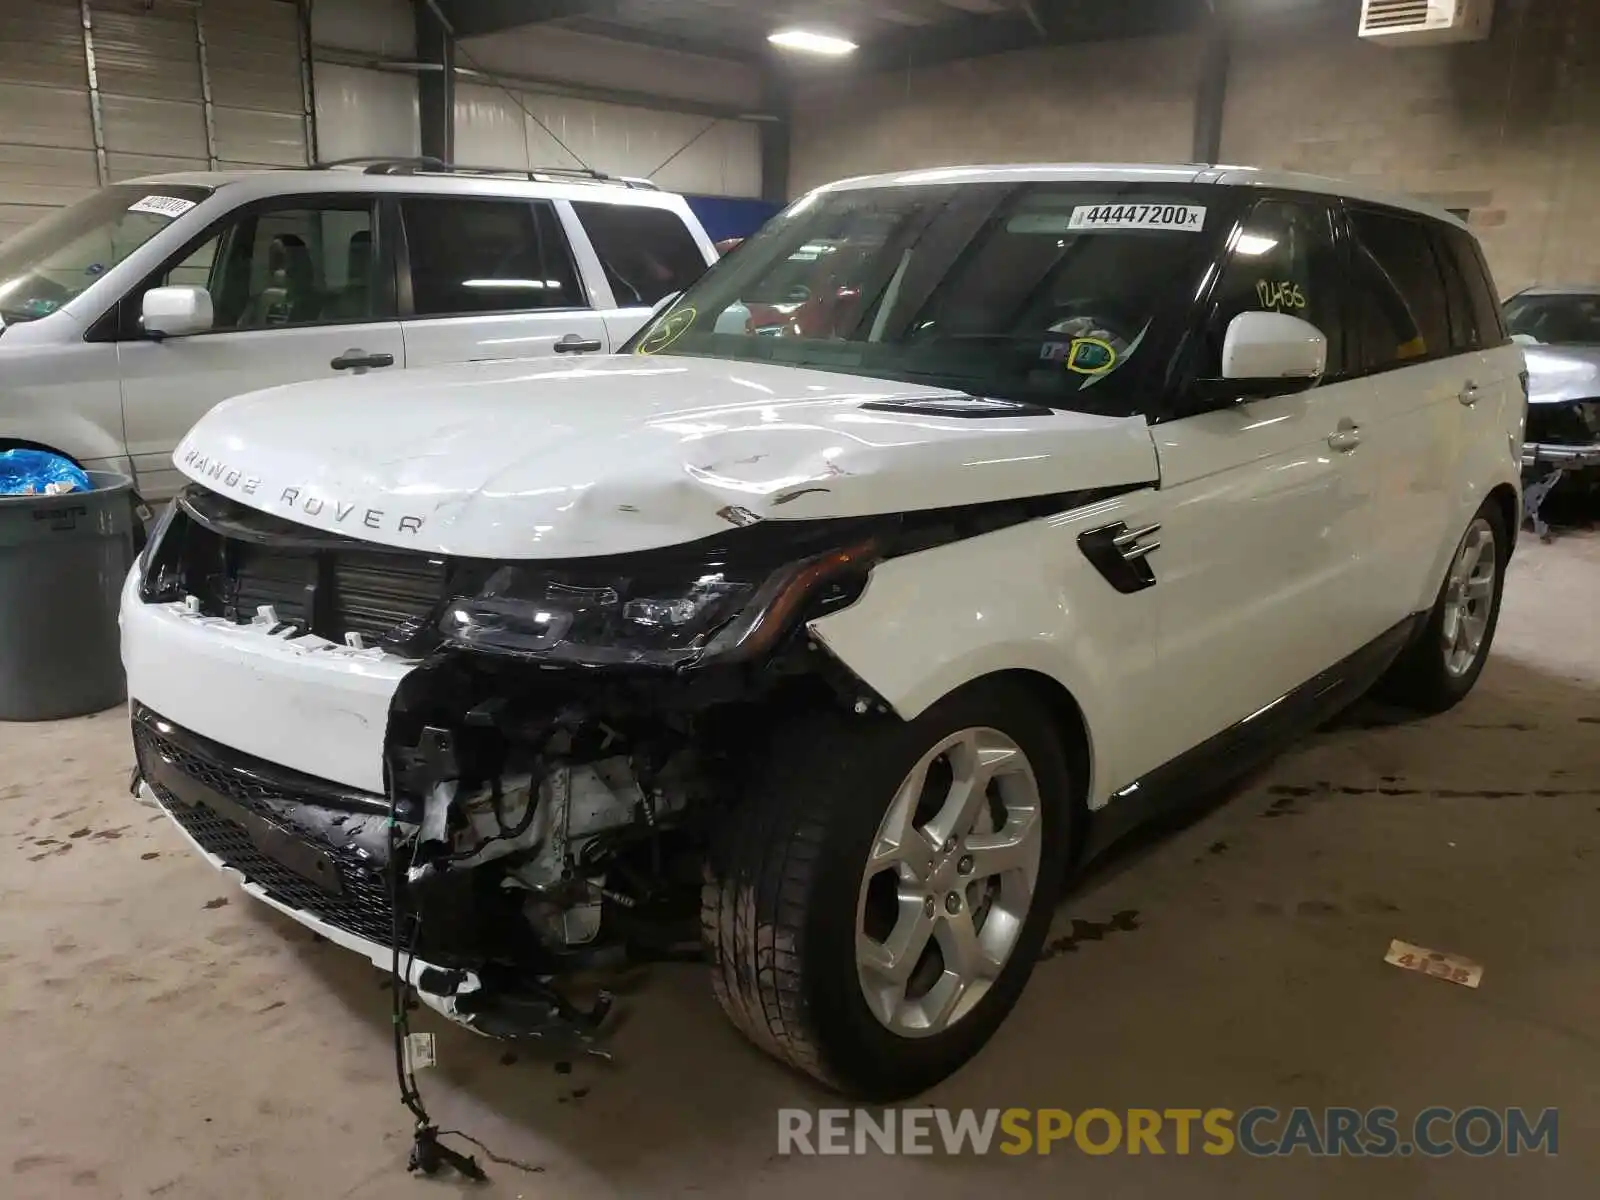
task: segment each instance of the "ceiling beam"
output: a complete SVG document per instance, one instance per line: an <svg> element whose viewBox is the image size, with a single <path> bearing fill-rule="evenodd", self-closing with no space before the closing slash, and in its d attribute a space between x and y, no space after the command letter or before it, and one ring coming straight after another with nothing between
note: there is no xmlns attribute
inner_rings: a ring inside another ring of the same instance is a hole
<svg viewBox="0 0 1600 1200"><path fill-rule="evenodd" d="M610 15L621 8L621 0L435 0L457 37L481 36L523 26L565 20L576 17Z"/></svg>
<svg viewBox="0 0 1600 1200"><path fill-rule="evenodd" d="M900 69L1017 51L1048 44L1101 41L1177 32L1200 27L1208 18L1208 7L1199 0L1120 0L1115 4L1091 0L1032 0L1026 9L996 15L964 17L886 38L874 39L852 58L862 70Z"/></svg>
<svg viewBox="0 0 1600 1200"><path fill-rule="evenodd" d="M563 28L617 41L660 49L750 64L763 61L765 50L712 37L687 37L606 20L599 13L563 21Z"/></svg>

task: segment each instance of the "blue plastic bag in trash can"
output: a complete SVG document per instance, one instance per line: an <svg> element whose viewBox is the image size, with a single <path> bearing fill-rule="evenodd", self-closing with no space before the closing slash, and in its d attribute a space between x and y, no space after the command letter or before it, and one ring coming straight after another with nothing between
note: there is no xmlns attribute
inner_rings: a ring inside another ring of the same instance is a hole
<svg viewBox="0 0 1600 1200"><path fill-rule="evenodd" d="M50 452L31 449L14 449L0 452L0 496L60 494L93 489L86 473L68 459Z"/></svg>

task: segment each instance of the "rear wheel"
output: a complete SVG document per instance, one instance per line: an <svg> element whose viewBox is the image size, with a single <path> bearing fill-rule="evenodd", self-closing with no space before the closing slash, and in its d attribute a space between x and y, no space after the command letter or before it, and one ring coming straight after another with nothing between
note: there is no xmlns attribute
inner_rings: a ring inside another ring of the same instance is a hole
<svg viewBox="0 0 1600 1200"><path fill-rule="evenodd" d="M761 1048L839 1091L881 1101L914 1095L946 1077L981 1049L1016 1002L1037 958L1060 886L1071 802L1064 754L1044 712L1023 688L982 683L949 697L912 722L857 724L828 717L783 732L746 801L732 814L710 855L701 911L717 997L730 1019Z"/></svg>
<svg viewBox="0 0 1600 1200"><path fill-rule="evenodd" d="M1473 689L1490 653L1502 599L1505 568L1509 558L1510 538L1501 509L1491 501L1477 512L1460 541L1424 630L1394 665L1377 689L1384 698L1427 713L1443 712L1461 701Z"/></svg>

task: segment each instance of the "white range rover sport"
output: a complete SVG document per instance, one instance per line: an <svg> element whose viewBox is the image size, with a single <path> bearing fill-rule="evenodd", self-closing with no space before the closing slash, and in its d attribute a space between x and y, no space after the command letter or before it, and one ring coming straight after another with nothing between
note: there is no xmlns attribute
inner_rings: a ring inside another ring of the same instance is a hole
<svg viewBox="0 0 1600 1200"><path fill-rule="evenodd" d="M605 1033L600 1010L575 1004L563 980L617 961L704 954L727 1016L773 1056L848 1094L891 1099L926 1089L979 1050L1019 999L1070 871L1144 817L1250 767L1373 687L1425 713L1447 709L1471 690L1489 651L1519 513L1526 384L1476 241L1449 213L1329 181L1231 168L1023 166L933 170L835 184L807 195L659 312L617 356L481 363L282 387L230 400L199 421L174 456L190 484L164 515L126 589L122 620L140 790L255 897L410 980L425 1003L485 1035L583 1045Z"/></svg>

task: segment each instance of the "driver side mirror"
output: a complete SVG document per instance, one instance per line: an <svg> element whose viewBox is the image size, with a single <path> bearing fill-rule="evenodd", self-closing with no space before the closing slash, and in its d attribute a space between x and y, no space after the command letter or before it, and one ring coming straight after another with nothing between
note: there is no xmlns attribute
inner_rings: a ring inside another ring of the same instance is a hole
<svg viewBox="0 0 1600 1200"><path fill-rule="evenodd" d="M207 288L195 286L166 286L150 289L142 299L141 327L150 336L157 339L189 335L211 330L214 323L213 302Z"/></svg>
<svg viewBox="0 0 1600 1200"><path fill-rule="evenodd" d="M1197 399L1209 402L1235 402L1298 393L1315 388L1327 370L1327 338L1318 327L1300 318L1276 312L1248 311L1234 317L1227 328L1223 347L1220 378L1197 381Z"/></svg>

